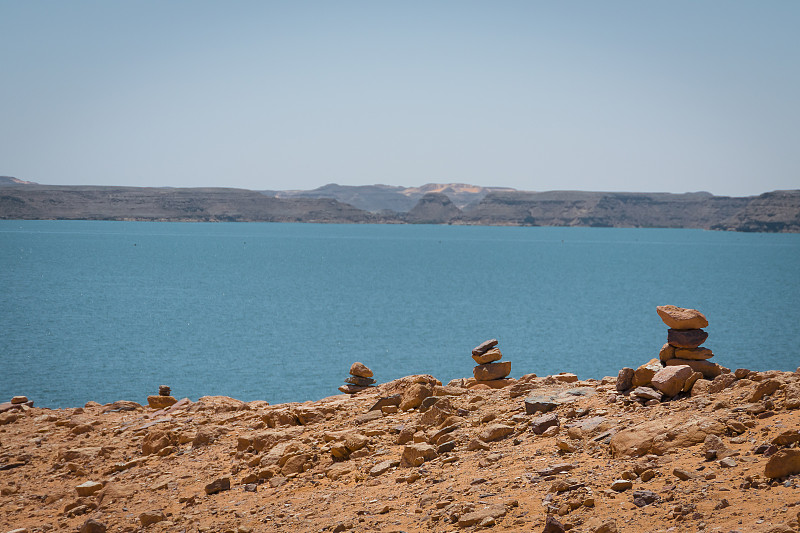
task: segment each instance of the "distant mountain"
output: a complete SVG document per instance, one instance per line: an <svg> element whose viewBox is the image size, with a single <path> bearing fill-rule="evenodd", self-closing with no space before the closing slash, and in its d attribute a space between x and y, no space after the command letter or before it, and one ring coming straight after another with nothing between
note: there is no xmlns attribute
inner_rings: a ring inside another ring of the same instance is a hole
<svg viewBox="0 0 800 533"><path fill-rule="evenodd" d="M37 183L33 182L20 180L16 178L8 176L0 176L0 185L34 185Z"/></svg>
<svg viewBox="0 0 800 533"><path fill-rule="evenodd" d="M141 188L133 187L14 185L0 187L0 219L62 219L117 220L198 221L256 221L275 222L376 223L385 222L381 217L331 199L282 199L269 197L255 191L225 188Z"/></svg>
<svg viewBox="0 0 800 533"><path fill-rule="evenodd" d="M767 232L800 232L800 190L776 191L750 197L715 196L705 192L680 194L564 191L532 192L454 184L431 184L416 188L381 185L351 187L332 184L312 191L257 191L223 188L157 188L37 185L14 178L5 178L0 181L0 219L47 219L313 222L328 223L413 223L481 225L697 228L702 229Z"/></svg>
<svg viewBox="0 0 800 533"><path fill-rule="evenodd" d="M452 184L427 184L420 187L404 187L384 185L346 186L335 184L329 184L310 191L293 190L285 191L260 191L264 194L280 198L331 198L358 208L375 213L389 211L400 213L409 212L423 196L429 193L440 193L446 195L457 208L462 209L470 205L479 203L489 192L502 191L515 191L510 188L490 188L464 184L450 183Z"/></svg>

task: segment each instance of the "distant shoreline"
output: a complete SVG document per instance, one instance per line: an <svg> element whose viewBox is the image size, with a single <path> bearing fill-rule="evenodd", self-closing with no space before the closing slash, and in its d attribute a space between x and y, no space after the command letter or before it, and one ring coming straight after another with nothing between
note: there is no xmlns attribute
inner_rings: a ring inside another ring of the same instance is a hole
<svg viewBox="0 0 800 533"><path fill-rule="evenodd" d="M642 228L677 228L770 233L800 233L800 190L775 191L749 197L714 196L709 193L633 193L566 191L528 192L509 189L491 189L455 184L406 189L383 186L352 187L332 185L312 191L257 191L229 188L173 188L41 185L0 179L0 220L93 220L203 222L276 222L386 224L425 224L503 226Z"/></svg>

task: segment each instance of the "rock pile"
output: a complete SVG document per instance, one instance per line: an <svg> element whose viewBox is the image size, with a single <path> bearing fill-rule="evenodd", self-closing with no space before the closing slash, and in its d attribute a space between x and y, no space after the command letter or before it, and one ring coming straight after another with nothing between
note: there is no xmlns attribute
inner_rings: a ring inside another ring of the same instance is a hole
<svg viewBox="0 0 800 533"><path fill-rule="evenodd" d="M685 365L691 367L693 371L702 373L704 378L710 380L723 373L723 367L710 361L714 354L710 349L701 346L708 337L708 333L701 328L708 327L708 320L699 310L682 308L671 305L657 306L657 313L665 324L669 327L667 343L660 349L659 358L664 366L676 366Z"/></svg>
<svg viewBox="0 0 800 533"><path fill-rule="evenodd" d="M709 361L713 354L710 349L700 347L709 335L702 328L708 325L706 317L698 310L667 305L657 307L657 313L668 327L668 341L660 350L659 359L653 359L636 369L624 368L618 373L616 389L639 401L656 403L676 396L680 393L689 393L699 379L711 380L730 370Z"/></svg>
<svg viewBox="0 0 800 533"><path fill-rule="evenodd" d="M506 361L500 362L502 355L501 351L496 347L498 343L498 339L492 339L484 342L472 350L472 357L477 364L472 371L477 384L484 384L491 387L508 376L511 371L511 361Z"/></svg>
<svg viewBox="0 0 800 533"><path fill-rule="evenodd" d="M367 366L359 362L354 362L349 370L350 376L345 379L345 384L337 388L342 392L348 394L354 394L375 386L376 381L372 379L373 373Z"/></svg>
<svg viewBox="0 0 800 533"><path fill-rule="evenodd" d="M163 409L173 405L178 401L171 394L171 387L164 385L159 385L159 395L148 396L148 403L149 407L157 409Z"/></svg>

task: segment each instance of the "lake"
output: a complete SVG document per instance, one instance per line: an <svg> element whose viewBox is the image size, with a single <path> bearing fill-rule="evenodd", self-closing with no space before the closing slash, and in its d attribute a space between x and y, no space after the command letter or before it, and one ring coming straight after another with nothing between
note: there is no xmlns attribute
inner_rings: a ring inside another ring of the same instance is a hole
<svg viewBox="0 0 800 533"><path fill-rule="evenodd" d="M495 336L506 360L512 361L512 377L570 371L584 379L615 375L622 366L635 367L656 356L668 333L654 307L669 304L700 309L709 319L707 346L715 352L714 361L730 368L794 370L800 361L800 234L752 234L679 229L642 229L394 225L355 225L61 221L0 221L0 402L20 393L44 407L79 406L90 400L105 403L121 399L143 402L163 384L170 385L176 397L218 395L273 403L312 400L336 394L353 361L362 361L380 383L411 374L431 373L443 382L472 374L471 348Z"/></svg>

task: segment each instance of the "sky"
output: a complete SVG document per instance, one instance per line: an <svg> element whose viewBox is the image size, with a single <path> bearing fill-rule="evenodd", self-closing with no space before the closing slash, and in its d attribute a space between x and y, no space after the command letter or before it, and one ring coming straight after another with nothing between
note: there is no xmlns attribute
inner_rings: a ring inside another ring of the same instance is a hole
<svg viewBox="0 0 800 533"><path fill-rule="evenodd" d="M0 0L0 174L48 184L196 187L217 186L257 189L312 189L332 182L347 185L385 184L407 186L454 182L537 191L564 190L675 192L707 191L718 195L743 196L800 187L800 4L797 0L543 1L324 1Z"/></svg>

